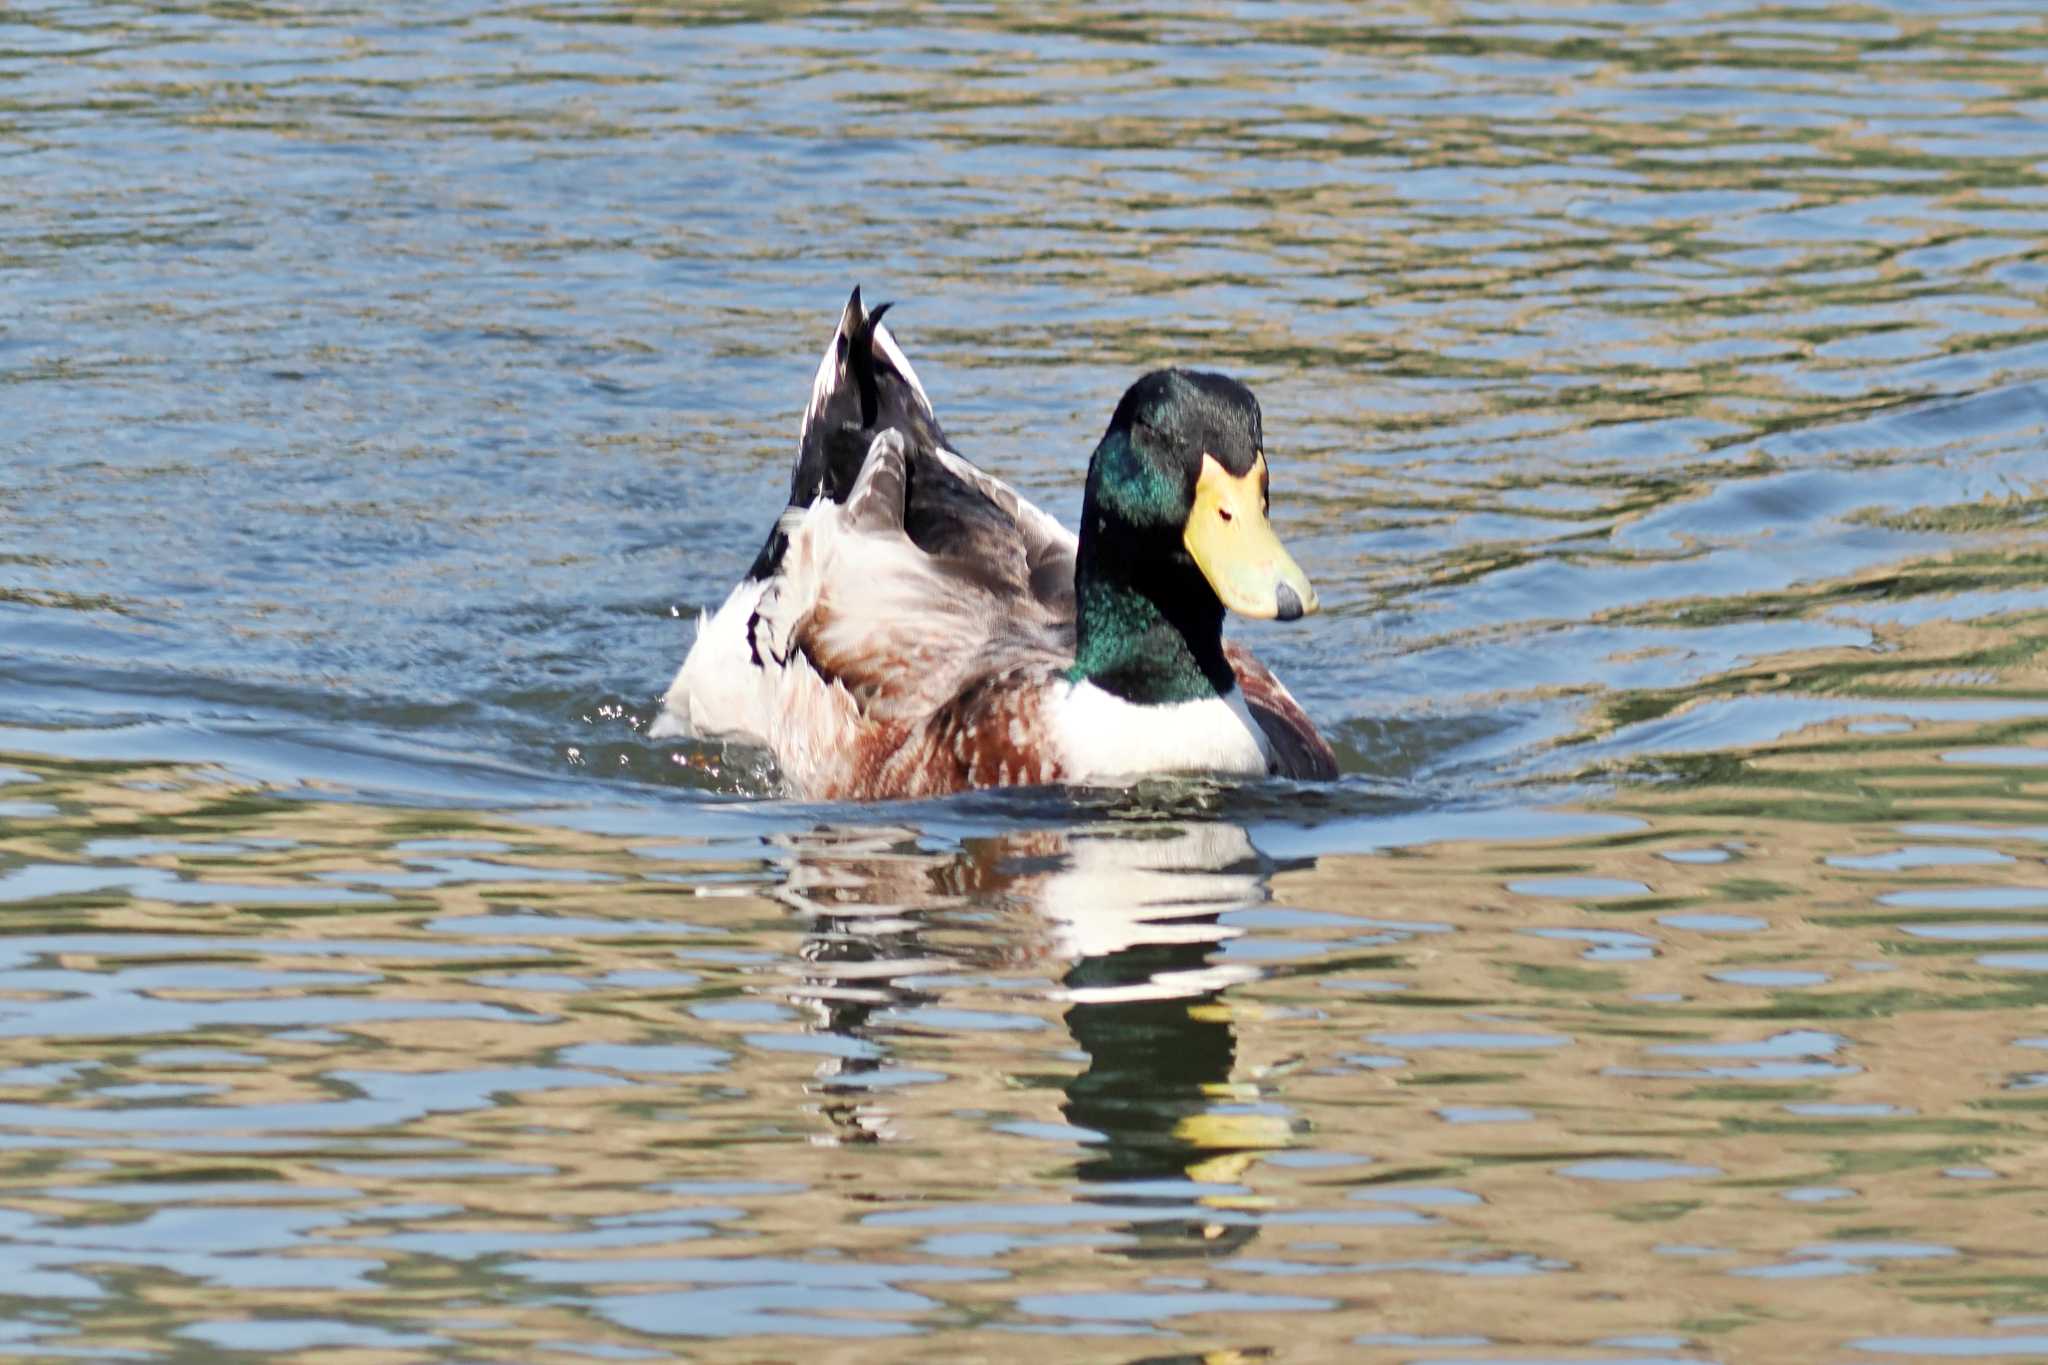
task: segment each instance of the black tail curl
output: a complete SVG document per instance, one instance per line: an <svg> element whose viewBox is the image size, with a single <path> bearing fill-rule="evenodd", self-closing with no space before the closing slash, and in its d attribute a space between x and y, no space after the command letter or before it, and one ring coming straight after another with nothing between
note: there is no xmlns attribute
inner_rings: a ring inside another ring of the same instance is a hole
<svg viewBox="0 0 2048 1365"><path fill-rule="evenodd" d="M792 475L788 507L804 508L819 500L843 503L859 475L875 435L895 427L928 444L945 445L945 436L915 386L876 342L881 319L894 304L886 302L868 310L856 285L843 311L835 346L835 371L807 414ZM765 580L777 572L788 541L778 521L746 575L751 581Z"/></svg>

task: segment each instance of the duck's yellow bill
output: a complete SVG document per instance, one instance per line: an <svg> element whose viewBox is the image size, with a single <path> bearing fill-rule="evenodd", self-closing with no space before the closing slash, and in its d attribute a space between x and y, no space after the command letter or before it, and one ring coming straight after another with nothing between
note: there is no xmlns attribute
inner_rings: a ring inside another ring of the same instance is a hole
<svg viewBox="0 0 2048 1365"><path fill-rule="evenodd" d="M1194 506L1183 535L1185 546L1226 609L1254 618L1292 620L1318 610L1318 599L1305 574L1286 551L1271 528L1266 515L1266 466L1261 452L1244 476L1232 476L1213 455L1205 453L1195 489Z"/></svg>

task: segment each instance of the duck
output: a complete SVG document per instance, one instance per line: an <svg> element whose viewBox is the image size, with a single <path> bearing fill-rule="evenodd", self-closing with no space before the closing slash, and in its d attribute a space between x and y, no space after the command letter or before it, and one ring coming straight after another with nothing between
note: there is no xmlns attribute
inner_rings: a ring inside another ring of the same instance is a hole
<svg viewBox="0 0 2048 1365"><path fill-rule="evenodd" d="M1258 401L1247 386L1219 373L1170 367L1143 375L1125 391L1090 459L1078 535L954 449L902 347L854 289L812 382L787 504L746 573L716 612L705 616L649 735L733 739L769 748L793 794L805 799L858 800L939 796L976 788L1023 785L1125 786L1157 775L1334 779L1336 757L1298 702L1248 649L1221 636L1225 613L1293 621L1318 611L1318 596L1267 520L1270 475Z"/></svg>

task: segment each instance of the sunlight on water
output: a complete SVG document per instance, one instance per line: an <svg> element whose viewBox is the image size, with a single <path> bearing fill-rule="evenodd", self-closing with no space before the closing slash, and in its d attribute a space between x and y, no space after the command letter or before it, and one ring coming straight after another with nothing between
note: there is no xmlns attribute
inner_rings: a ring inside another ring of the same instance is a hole
<svg viewBox="0 0 2048 1365"><path fill-rule="evenodd" d="M12 1208L6 1278L56 1343L142 1319L222 1348L274 1351L322 1343L516 1355L532 1343L944 1333L960 1352L995 1351L1008 1331L1159 1332L1303 1349L1432 1338L1454 1324L1435 1282L1457 1282L1455 1324L1474 1344L1523 1344L1531 1321L1574 1348L1648 1332L1698 1352L1823 1354L1910 1295L1957 1332L2038 1302L2029 1220L2048 1065L2038 910L1930 910L1906 898L1993 899L2044 885L2040 794L2000 785L1958 792L1924 741L1836 734L1748 756L1721 782L1650 784L1572 830L1416 844L1399 835L1373 852L1276 859L1260 849L1263 823L1163 812L949 838L870 820L789 820L749 841L566 829L542 816L333 803L234 785L196 770L12 760L47 813L13 822L0 1107ZM1909 855L1930 818L1956 843L1943 860Z"/></svg>
<svg viewBox="0 0 2048 1365"><path fill-rule="evenodd" d="M30 7L0 16L0 118L14 193L0 237L0 452L0 1352L29 1358L888 1359L1647 1361L2027 1359L2048 1355L2040 1209L2048 1102L2048 253L2048 40L2026 4L1345 7L654 9L595 2L499 8ZM699 609L721 599L777 510L810 367L854 281L882 299L960 446L1073 523L1088 449L1132 374L1171 360L1229 369L1258 388L1273 452L1273 514L1327 607L1302 626L1243 627L1339 747L1342 783L1006 794L879 808L785 803L761 754L641 735Z"/></svg>

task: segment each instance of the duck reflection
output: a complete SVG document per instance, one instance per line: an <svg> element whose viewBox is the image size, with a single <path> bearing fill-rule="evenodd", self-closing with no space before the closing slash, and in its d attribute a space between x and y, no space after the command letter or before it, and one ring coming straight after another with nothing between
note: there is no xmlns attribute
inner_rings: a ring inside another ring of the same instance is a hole
<svg viewBox="0 0 2048 1365"><path fill-rule="evenodd" d="M1095 1202L1128 1206L1135 1255L1223 1255L1254 1233L1253 1221L1229 1216L1232 1205L1250 1201L1235 1185L1258 1154L1292 1144L1292 1120L1238 1072L1238 1017L1228 993L1260 972L1224 949L1243 930L1222 922L1226 913L1265 901L1273 867L1239 826L1218 822L1176 822L1006 834L966 840L956 852L932 853L916 831L904 828L820 829L791 842L792 862L779 898L812 920L801 951L807 967L795 994L811 1009L823 1058L813 1090L839 1141L873 1142L896 1136L900 1112L889 1093L907 1074L893 1052L908 1014L933 1015L965 981L1051 995L1087 1064L1062 1086L1060 1113L1066 1125L1088 1135L1075 1171Z"/></svg>

